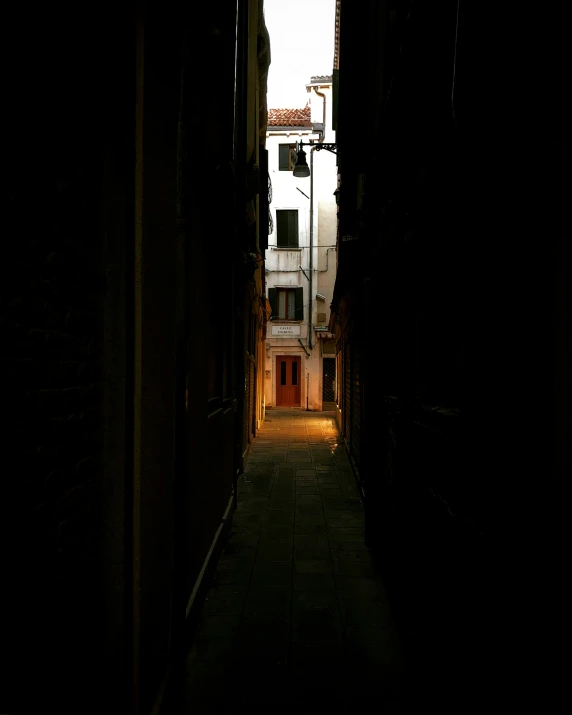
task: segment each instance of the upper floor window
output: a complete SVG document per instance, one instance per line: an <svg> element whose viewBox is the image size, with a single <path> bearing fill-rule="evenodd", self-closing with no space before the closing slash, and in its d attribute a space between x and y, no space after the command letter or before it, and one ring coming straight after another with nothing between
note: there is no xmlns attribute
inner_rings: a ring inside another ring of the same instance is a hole
<svg viewBox="0 0 572 715"><path fill-rule="evenodd" d="M304 319L303 287L287 288L276 288L272 287L268 289L268 297L272 310L272 319L299 321Z"/></svg>
<svg viewBox="0 0 572 715"><path fill-rule="evenodd" d="M277 247L282 248L299 248L298 223L298 210L283 210L277 209L276 214Z"/></svg>
<svg viewBox="0 0 572 715"><path fill-rule="evenodd" d="M296 155L296 144L279 144L279 171L293 171Z"/></svg>

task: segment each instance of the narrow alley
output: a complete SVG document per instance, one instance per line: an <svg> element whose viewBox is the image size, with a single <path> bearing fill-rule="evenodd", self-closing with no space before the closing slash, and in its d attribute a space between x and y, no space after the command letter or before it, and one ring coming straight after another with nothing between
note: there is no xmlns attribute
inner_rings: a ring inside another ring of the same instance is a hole
<svg viewBox="0 0 572 715"><path fill-rule="evenodd" d="M463 715L561 712L569 695L566 652L569 501L566 492L572 473L572 248L569 207L572 190L570 43L564 13L530 11L523 5L403 0L211 0L207 3L138 1L89 5L7 3L4 79L8 125L0 316L4 422L2 593L0 715L197 715L209 713L379 713Z"/></svg>
<svg viewBox="0 0 572 715"><path fill-rule="evenodd" d="M380 712L398 712L406 665L403 650L384 591L364 542L363 510L347 453L336 426L333 413L311 413L295 410L271 410L252 446L246 471L239 482L238 503L231 534L219 563L201 617L201 624L187 660L183 713L226 712L224 704L235 713L237 705L250 708L262 705L280 711L280 706L295 705L298 712L324 712L326 707L351 707L372 698L385 708Z"/></svg>

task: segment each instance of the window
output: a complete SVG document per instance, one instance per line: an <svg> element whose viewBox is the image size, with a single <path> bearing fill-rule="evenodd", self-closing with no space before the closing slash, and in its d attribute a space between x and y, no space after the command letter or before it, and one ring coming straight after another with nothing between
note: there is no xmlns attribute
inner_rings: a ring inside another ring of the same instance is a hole
<svg viewBox="0 0 572 715"><path fill-rule="evenodd" d="M293 171L296 157L296 144L279 144L279 171Z"/></svg>
<svg viewBox="0 0 572 715"><path fill-rule="evenodd" d="M304 318L303 287L296 288L268 288L268 297L272 310L272 319L277 320L293 320L302 321Z"/></svg>
<svg viewBox="0 0 572 715"><path fill-rule="evenodd" d="M277 247L282 248L298 248L299 244L298 239L298 210L276 210L277 238Z"/></svg>
<svg viewBox="0 0 572 715"><path fill-rule="evenodd" d="M278 304L278 308L279 318L284 319L295 319L295 291L291 290L277 290Z"/></svg>

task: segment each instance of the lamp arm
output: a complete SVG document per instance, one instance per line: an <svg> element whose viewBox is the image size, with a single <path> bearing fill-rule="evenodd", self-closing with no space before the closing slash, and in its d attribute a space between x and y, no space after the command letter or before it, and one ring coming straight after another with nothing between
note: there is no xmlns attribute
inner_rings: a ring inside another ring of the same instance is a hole
<svg viewBox="0 0 572 715"><path fill-rule="evenodd" d="M303 148L304 144L318 151L324 149L332 153L337 154L337 144L333 143L319 143L315 144L308 142L305 143L301 141L299 143L299 147Z"/></svg>

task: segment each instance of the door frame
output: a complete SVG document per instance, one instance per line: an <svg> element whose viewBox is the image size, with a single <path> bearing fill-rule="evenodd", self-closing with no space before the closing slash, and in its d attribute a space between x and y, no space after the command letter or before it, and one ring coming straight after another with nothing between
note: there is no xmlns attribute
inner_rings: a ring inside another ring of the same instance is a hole
<svg viewBox="0 0 572 715"><path fill-rule="evenodd" d="M273 374L274 378L273 393L273 403L276 408L281 407L286 407L301 408L304 403L305 395L305 370L303 370L304 364L302 360L302 355L298 352L282 352L274 355L273 364ZM294 406L285 406L277 404L277 399L279 387L278 360L285 357L288 358L296 358L299 362L299 379L300 395L299 404Z"/></svg>

